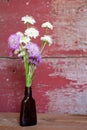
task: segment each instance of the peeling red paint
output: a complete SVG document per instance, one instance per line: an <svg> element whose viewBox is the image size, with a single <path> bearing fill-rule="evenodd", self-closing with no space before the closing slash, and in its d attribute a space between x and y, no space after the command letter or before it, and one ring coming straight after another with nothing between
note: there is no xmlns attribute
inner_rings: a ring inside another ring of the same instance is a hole
<svg viewBox="0 0 87 130"><path fill-rule="evenodd" d="M67 59L51 59L47 58L49 59L44 59L44 62L40 65L38 67L35 73L36 74L35 78L33 82L33 95L36 100L37 107L37 111L40 112L56 112L63 113L86 114L87 103L86 100L87 83L86 78L86 63L87 65L86 59L81 58L79 59ZM0 104L2 104L1 108L0 106L0 111L19 111L20 109L20 103L22 99L24 94L25 80L23 65L21 61L22 60L16 60L12 59L6 60L2 59L4 60L0 60L3 65L3 67L4 68L0 69L0 72L2 75L0 83ZM81 64L84 66L83 68L78 65ZM13 70L14 67L15 73ZM83 108L79 108L83 106ZM7 61L7 64L5 64L6 62ZM84 101L84 103L81 102ZM2 103L3 100L3 105ZM75 110L74 108L75 105ZM82 74L83 72L83 76ZM3 85L2 83L3 81Z"/></svg>
<svg viewBox="0 0 87 130"><path fill-rule="evenodd" d="M52 91L48 91L47 94L49 96L50 102L48 104L48 111L52 112L61 113L67 113L74 114L72 113L77 114L87 114L87 99L86 101L87 97L87 89L85 85L85 89L84 87L83 92L80 92L78 87L76 90L76 88L72 88L70 85L69 87L60 89L56 89Z"/></svg>
<svg viewBox="0 0 87 130"><path fill-rule="evenodd" d="M54 28L53 32L51 32L53 39L53 45L45 48L43 62L37 68L35 73L36 75L34 79L32 87L33 91L33 95L36 101L37 107L37 112L49 112L60 113L83 114L87 114L87 57L87 28L86 30L87 22L87 2L84 0L36 0L38 1L32 0L11 1L7 2L3 0L4 1L0 1L0 111L9 112L9 111L14 112L20 112L20 103L22 99L24 94L25 82L25 77L23 64L21 60L8 58L9 53L7 40L9 35L18 31L23 31L25 28L21 22L21 17L27 14L34 16L38 23L36 23L36 27L39 29L42 22L49 20L53 22ZM40 43L39 39L36 41L39 45ZM42 35L44 31L40 30Z"/></svg>
<svg viewBox="0 0 87 130"><path fill-rule="evenodd" d="M53 38L54 36L54 42L56 45L55 44L53 51L51 48L50 53L52 56L55 51L55 55L87 55L87 34L87 28L86 30L87 22L87 7L86 9L87 2L84 0L83 1L75 0L70 1L68 0L52 0L51 3L51 13L52 17L56 20L53 20L53 24L55 28L54 29ZM79 44L76 44L77 43Z"/></svg>

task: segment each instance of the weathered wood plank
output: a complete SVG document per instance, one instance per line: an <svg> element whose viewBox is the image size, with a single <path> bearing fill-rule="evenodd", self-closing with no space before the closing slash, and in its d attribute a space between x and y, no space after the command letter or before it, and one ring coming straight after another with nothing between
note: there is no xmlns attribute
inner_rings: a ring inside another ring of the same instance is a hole
<svg viewBox="0 0 87 130"><path fill-rule="evenodd" d="M43 31L40 30L41 26L42 23L49 20L50 18L49 12L50 6L50 0L37 0L37 3L35 0L23 1L25 0L17 1L16 0L14 1L10 0L8 3L6 0L2 0L1 2L0 0L0 56L8 56L9 52L8 47L8 37L12 34L17 32L20 31L24 32L25 28L25 26L21 21L21 17L25 16L26 15L33 16L37 22L36 23L35 25L38 30L40 31L41 35L43 35L44 29L42 29ZM41 41L39 40L35 40L36 43L40 44Z"/></svg>
<svg viewBox="0 0 87 130"><path fill-rule="evenodd" d="M8 2L4 0L2 1L0 1L0 56L8 56L8 51L9 53L7 42L9 35L18 31L23 31L24 29L24 27L22 23L21 22L21 17L27 14L35 16L36 22L37 20L36 27L41 30L40 31L40 32L42 36L44 31L40 28L42 22L50 20L53 23L54 29L51 33L51 34L53 38L53 42L54 44L49 48L47 47L44 53L47 56L62 56L60 55L66 56L70 56L74 55L78 56L87 55L87 27L86 29L87 23L87 11L86 6L87 2L84 0L79 2L79 0L75 1L61 0L63 1L55 0L37 0L37 2L34 1L36 0L24 1L25 0L17 1L11 1L11 0ZM39 44L40 44L40 40L34 40ZM19 6L20 4L20 8Z"/></svg>
<svg viewBox="0 0 87 130"><path fill-rule="evenodd" d="M86 54L87 56L87 27L87 8L87 1L83 0L82 1L76 0L77 1L73 0L69 1L70 0L52 0L51 3L51 16L54 20L53 21L54 29L53 34L55 46L53 46L54 49L52 51L52 47L51 49L49 53L56 55L84 55Z"/></svg>
<svg viewBox="0 0 87 130"><path fill-rule="evenodd" d="M80 130L84 129L82 130L87 130L87 116L70 115L66 115L50 114L38 114L37 117L38 115L37 125L33 126L23 127L19 126L19 113L0 113L0 129L7 130L13 130L11 129L16 130L14 129L18 130L22 130L20 129L27 130L47 130L45 129L50 130Z"/></svg>
<svg viewBox="0 0 87 130"><path fill-rule="evenodd" d="M42 22L49 20L53 22L54 28L53 32L50 34L53 36L53 40L54 44L48 48L47 46L44 53L45 58L43 63L37 68L36 72L36 76L33 82L33 95L36 99L37 109L38 112L53 112L64 113L83 114L87 114L87 76L87 44L86 46L87 40L87 27L86 29L87 23L87 11L86 7L87 3L85 0L80 1L78 0L77 1L71 0L72 1L66 0L61 0L63 1L57 0L37 0L37 3L35 0L25 1L24 0L18 1L14 1L10 0L8 3L6 0L1 0L0 3L0 111L13 111L18 112L20 109L20 103L23 97L24 90L25 84L25 79L23 63L20 61L22 60L5 58L5 56L9 56L9 51L7 41L8 38L11 33L15 33L17 31L23 31L24 29L23 25L20 20L22 16L28 14L34 16L38 23L36 23L36 27L39 29ZM39 39L36 41L39 45L40 43ZM40 30L42 35L44 31Z"/></svg>
<svg viewBox="0 0 87 130"><path fill-rule="evenodd" d="M86 114L87 112L87 86L87 62L86 58L45 58L43 63L40 64L37 68L35 73L35 77L33 83L33 96L35 97L37 106L37 111L40 112L52 112L65 113L82 114ZM15 59L6 59L2 58L1 60L0 58L0 111L17 111L17 113L20 109L20 103L23 97L24 90L25 84L25 78L23 64L21 60Z"/></svg>

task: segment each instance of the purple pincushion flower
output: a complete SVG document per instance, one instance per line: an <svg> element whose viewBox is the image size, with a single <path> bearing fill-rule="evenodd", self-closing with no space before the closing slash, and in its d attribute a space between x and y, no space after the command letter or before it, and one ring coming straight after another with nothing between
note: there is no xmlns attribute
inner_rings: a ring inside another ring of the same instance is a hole
<svg viewBox="0 0 87 130"><path fill-rule="evenodd" d="M20 36L16 34L14 34L10 35L10 37L8 38L8 42L9 48L13 51L19 48L20 42Z"/></svg>
<svg viewBox="0 0 87 130"><path fill-rule="evenodd" d="M37 44L30 42L32 43L27 44L26 47L27 50L29 54L29 63L32 64L36 65L41 62L42 58L41 60L41 55L39 47L38 48Z"/></svg>
<svg viewBox="0 0 87 130"><path fill-rule="evenodd" d="M29 64L33 64L36 65L41 62L42 58L41 60L41 56L37 56L39 57L29 57Z"/></svg>

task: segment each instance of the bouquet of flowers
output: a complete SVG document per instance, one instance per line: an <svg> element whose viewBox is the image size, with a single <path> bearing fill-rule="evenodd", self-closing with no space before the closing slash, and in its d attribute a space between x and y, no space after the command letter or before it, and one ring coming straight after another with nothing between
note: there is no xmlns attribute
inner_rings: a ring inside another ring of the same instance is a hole
<svg viewBox="0 0 87 130"><path fill-rule="evenodd" d="M49 29L53 29L53 27L51 23L50 22L46 22L41 25L41 27L46 29L45 35L41 37L40 38L42 44L40 48L36 43L34 43L32 42L33 38L36 39L39 35L39 31L33 26L32 25L36 23L35 19L31 16L25 15L27 16L22 17L21 20L22 21L23 21L25 25L26 23L26 28L24 32L25 33L19 32L14 33L16 34L11 34L8 39L8 45L10 49L10 54L11 56L15 55L23 60L24 64L26 79L26 87L31 87L31 86L33 79L34 72L36 68L36 67L42 60L42 56L41 56L44 49L46 45L49 45L49 47L52 43L52 39L50 35L48 35L48 31Z"/></svg>

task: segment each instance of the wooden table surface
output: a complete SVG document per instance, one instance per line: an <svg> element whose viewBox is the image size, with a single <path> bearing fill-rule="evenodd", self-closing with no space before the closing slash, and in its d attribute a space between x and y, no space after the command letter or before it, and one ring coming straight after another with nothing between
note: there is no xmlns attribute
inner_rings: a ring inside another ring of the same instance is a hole
<svg viewBox="0 0 87 130"><path fill-rule="evenodd" d="M85 115L68 115L64 114L66 115L52 114L38 114L37 117L38 115L38 120L37 125L33 126L21 127L19 124L19 113L0 113L0 130L87 130L87 116Z"/></svg>

